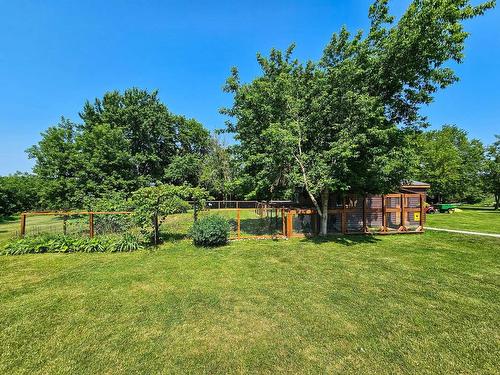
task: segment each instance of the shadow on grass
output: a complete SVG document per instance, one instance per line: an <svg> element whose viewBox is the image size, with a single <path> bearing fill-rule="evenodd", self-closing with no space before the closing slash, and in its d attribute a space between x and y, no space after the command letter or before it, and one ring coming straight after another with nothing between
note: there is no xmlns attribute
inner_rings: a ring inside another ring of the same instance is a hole
<svg viewBox="0 0 500 375"><path fill-rule="evenodd" d="M350 235L334 234L336 235L320 236L311 236L305 237L302 241L312 242L316 244L331 243L335 243L340 244L346 246L352 246L360 244L372 243L376 243L382 240L373 235Z"/></svg>
<svg viewBox="0 0 500 375"><path fill-rule="evenodd" d="M179 241L188 238L187 234L180 233L166 232L160 232L160 242L162 243L172 241Z"/></svg>

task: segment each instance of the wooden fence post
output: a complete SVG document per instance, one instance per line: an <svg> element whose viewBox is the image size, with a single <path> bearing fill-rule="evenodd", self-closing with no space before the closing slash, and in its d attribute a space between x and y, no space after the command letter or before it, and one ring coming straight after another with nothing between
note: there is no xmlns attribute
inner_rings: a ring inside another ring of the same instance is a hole
<svg viewBox="0 0 500 375"><path fill-rule="evenodd" d="M282 223L282 233L285 238L286 236L286 226L285 219L284 208L281 209Z"/></svg>
<svg viewBox="0 0 500 375"><path fill-rule="evenodd" d="M342 201L341 220L341 230L342 234L346 234L347 232L347 224L346 205L346 197L342 197Z"/></svg>
<svg viewBox="0 0 500 375"><path fill-rule="evenodd" d="M404 231L406 230L406 226L405 225L406 221L405 214L406 216L405 204L406 206L405 198L405 194L400 194L400 209L401 215L400 226L399 230Z"/></svg>
<svg viewBox="0 0 500 375"><path fill-rule="evenodd" d="M240 210L238 207L237 212L237 239L240 239Z"/></svg>
<svg viewBox="0 0 500 375"><path fill-rule="evenodd" d="M287 237L290 238L292 237L293 227L293 214L289 211L287 215Z"/></svg>
<svg viewBox="0 0 500 375"><path fill-rule="evenodd" d="M367 224L366 213L366 196L363 196L363 232L366 233L368 232Z"/></svg>
<svg viewBox="0 0 500 375"><path fill-rule="evenodd" d="M383 216L382 221L382 231L385 232L387 231L387 221L386 202L386 196L384 195L382 195L382 212Z"/></svg>
<svg viewBox="0 0 500 375"><path fill-rule="evenodd" d="M24 212L21 216L20 229L20 233L21 237L23 237L25 236L26 228L26 215Z"/></svg>
<svg viewBox="0 0 500 375"><path fill-rule="evenodd" d="M94 236L94 215L92 211L89 215L89 234L90 238L93 238Z"/></svg>
<svg viewBox="0 0 500 375"><path fill-rule="evenodd" d="M419 222L420 230L423 231L424 213L425 213L424 206L423 194L420 194L420 215Z"/></svg>

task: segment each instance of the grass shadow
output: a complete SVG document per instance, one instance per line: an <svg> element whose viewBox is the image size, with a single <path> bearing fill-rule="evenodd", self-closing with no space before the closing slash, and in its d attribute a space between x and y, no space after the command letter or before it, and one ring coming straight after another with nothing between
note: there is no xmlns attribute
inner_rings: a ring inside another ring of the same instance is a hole
<svg viewBox="0 0 500 375"><path fill-rule="evenodd" d="M372 243L376 243L382 240L376 236L367 234L367 235L360 234L350 235L335 234L331 234L326 236L310 236L304 237L303 241L311 242L316 244L331 243L335 243L340 244L346 246L353 246L361 244Z"/></svg>
<svg viewBox="0 0 500 375"><path fill-rule="evenodd" d="M160 232L160 242L163 243L163 242L176 241L184 240L184 239L188 238L187 234L171 232Z"/></svg>

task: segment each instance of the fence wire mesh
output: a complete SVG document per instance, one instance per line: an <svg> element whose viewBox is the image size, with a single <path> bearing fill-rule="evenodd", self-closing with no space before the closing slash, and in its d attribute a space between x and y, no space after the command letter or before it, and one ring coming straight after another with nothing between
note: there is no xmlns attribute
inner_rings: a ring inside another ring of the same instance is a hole
<svg viewBox="0 0 500 375"><path fill-rule="evenodd" d="M66 213L52 213L44 212L38 213L33 213L21 214L21 222L19 230L14 234L18 236L59 235L84 236L105 235L119 234L126 232L134 232L138 231L133 222L130 213L115 213L111 212L101 213L88 212Z"/></svg>

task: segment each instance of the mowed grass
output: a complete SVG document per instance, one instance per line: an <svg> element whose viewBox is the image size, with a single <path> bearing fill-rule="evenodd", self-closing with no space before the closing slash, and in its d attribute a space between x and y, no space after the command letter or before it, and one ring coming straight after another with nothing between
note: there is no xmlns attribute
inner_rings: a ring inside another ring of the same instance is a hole
<svg viewBox="0 0 500 375"><path fill-rule="evenodd" d="M46 254L0 257L0 373L123 374L128 373L441 373L497 373L499 367L500 329L498 316L500 297L500 239L427 232L422 235L406 235L379 237L333 237L326 242L303 239L272 241L239 241L218 249L197 249L187 241L168 243L156 249L132 253Z"/></svg>
<svg viewBox="0 0 500 375"><path fill-rule="evenodd" d="M461 210L453 213L439 213L426 215L426 225L430 227L471 231L500 234L500 210L495 210L488 208L461 208Z"/></svg>

